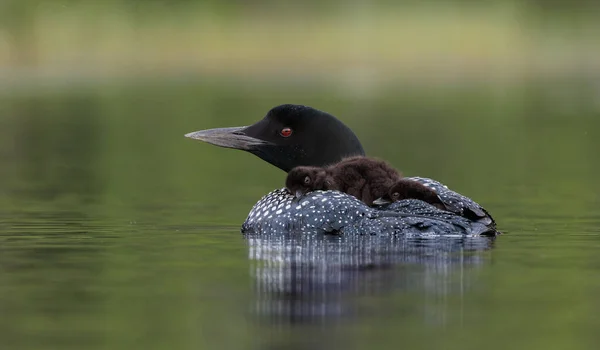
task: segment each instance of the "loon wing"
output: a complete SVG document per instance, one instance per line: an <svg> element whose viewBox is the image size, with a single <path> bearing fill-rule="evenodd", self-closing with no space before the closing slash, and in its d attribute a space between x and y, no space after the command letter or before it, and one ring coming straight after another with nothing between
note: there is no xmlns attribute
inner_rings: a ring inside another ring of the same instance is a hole
<svg viewBox="0 0 600 350"><path fill-rule="evenodd" d="M495 225L495 221L485 209L477 203L469 198L449 189L448 187L439 182L432 179L419 177L410 177L406 179L418 182L428 187L436 192L439 198L446 207L448 211L450 211L471 220L479 222L487 226Z"/></svg>

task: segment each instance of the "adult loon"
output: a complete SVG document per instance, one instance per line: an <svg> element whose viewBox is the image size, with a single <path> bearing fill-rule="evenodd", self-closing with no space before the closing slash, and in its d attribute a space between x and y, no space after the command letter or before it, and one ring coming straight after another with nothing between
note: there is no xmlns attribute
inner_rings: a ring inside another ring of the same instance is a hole
<svg viewBox="0 0 600 350"><path fill-rule="evenodd" d="M454 213L440 210L422 201L410 199L398 201L382 207L372 208L350 195L335 191L313 191L298 199L285 189L276 190L266 195L255 204L242 226L242 232L266 233L298 231L329 232L340 234L409 234L424 235L428 234L445 235L497 235L494 220L482 207L470 199L450 190L439 182L421 177L407 178L421 183L435 191L444 204L458 208ZM186 137L206 142L217 146L248 151L286 172L298 166L324 166L336 163L347 157L365 155L362 145L352 130L332 115L308 106L285 104L271 109L263 119L250 126L210 129L187 133ZM464 214L457 216L456 211Z"/></svg>

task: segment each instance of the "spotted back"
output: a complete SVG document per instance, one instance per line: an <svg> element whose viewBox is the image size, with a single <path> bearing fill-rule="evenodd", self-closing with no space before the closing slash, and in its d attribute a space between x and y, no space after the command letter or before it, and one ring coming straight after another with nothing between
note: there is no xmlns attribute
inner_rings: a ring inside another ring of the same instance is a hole
<svg viewBox="0 0 600 350"><path fill-rule="evenodd" d="M345 193L334 191L313 191L298 199L283 188L271 192L258 201L252 209L242 227L242 232L264 233L273 234L295 232L306 233L311 232L320 233L372 235L386 235L405 234L426 235L430 234L443 235L466 235L493 234L493 230L480 223L471 221L458 215L437 209L426 203L416 200L409 200L397 202L389 210L372 208L354 197Z"/></svg>

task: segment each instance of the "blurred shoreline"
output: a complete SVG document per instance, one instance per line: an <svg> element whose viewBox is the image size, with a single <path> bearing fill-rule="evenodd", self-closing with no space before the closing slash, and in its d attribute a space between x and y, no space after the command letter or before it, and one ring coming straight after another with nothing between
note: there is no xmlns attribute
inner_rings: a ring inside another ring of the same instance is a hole
<svg viewBox="0 0 600 350"><path fill-rule="evenodd" d="M342 85L361 84L368 86L384 86L392 84L415 84L454 85L487 83L505 85L534 79L595 78L600 77L600 45L597 41L600 25L590 20L558 20L526 15L516 6L463 7L415 7L402 11L385 11L379 7L356 6L341 12L307 13L286 12L280 13L265 12L222 15L196 7L171 11L151 10L126 10L122 7L93 4L73 6L50 5L39 5L19 21L0 26L0 91L32 88L48 85L76 86L122 80L203 79L219 79L268 83L284 80L292 83L311 82Z"/></svg>

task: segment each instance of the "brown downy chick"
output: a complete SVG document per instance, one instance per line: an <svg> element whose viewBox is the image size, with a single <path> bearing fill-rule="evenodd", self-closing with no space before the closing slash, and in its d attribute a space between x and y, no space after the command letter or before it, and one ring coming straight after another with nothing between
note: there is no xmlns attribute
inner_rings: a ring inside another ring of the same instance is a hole
<svg viewBox="0 0 600 350"><path fill-rule="evenodd" d="M385 195L375 200L373 204L383 205L405 199L416 199L421 200L443 210L447 210L445 205L440 199L437 193L428 187L418 182L407 179L401 179L391 186Z"/></svg>
<svg viewBox="0 0 600 350"><path fill-rule="evenodd" d="M354 196L367 204L372 205L374 200L385 195L390 187L402 178L402 174L385 162L369 157L358 156L344 159L337 163L324 168L312 167L296 167L289 172L286 181L286 187L290 192L298 197L315 190L337 190Z"/></svg>

